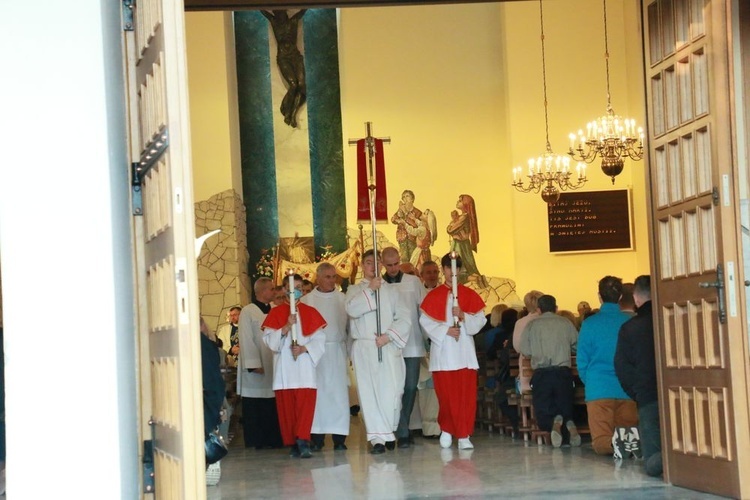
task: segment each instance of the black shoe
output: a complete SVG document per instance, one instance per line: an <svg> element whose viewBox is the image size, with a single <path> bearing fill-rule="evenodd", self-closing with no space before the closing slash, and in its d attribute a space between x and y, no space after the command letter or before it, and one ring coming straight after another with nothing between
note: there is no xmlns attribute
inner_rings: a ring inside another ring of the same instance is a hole
<svg viewBox="0 0 750 500"><path fill-rule="evenodd" d="M370 451L370 454L376 455L385 453L386 450L384 445L379 443L374 445Z"/></svg>
<svg viewBox="0 0 750 500"><path fill-rule="evenodd" d="M312 452L316 452L321 451L324 446L324 444L322 443L318 443L314 441L310 441L310 449Z"/></svg>
<svg viewBox="0 0 750 500"><path fill-rule="evenodd" d="M403 448L409 448L411 445L411 440L408 438L398 438L397 443L398 448L402 449Z"/></svg>
<svg viewBox="0 0 750 500"><path fill-rule="evenodd" d="M308 440L297 439L297 443L299 450L299 454L300 458L311 458L312 454Z"/></svg>
<svg viewBox="0 0 750 500"><path fill-rule="evenodd" d="M343 443L338 443L334 445L333 449L334 451L338 451L347 450L348 449L346 445Z"/></svg>
<svg viewBox="0 0 750 500"><path fill-rule="evenodd" d="M352 405L350 408L350 415L355 417L359 414L360 410L360 406L358 405Z"/></svg>
<svg viewBox="0 0 750 500"><path fill-rule="evenodd" d="M386 449L390 451L394 450L396 445L396 441L387 441L385 444Z"/></svg>
<svg viewBox="0 0 750 500"><path fill-rule="evenodd" d="M297 458L300 457L300 451L298 445L297 446L296 444L292 446L290 450L289 456L293 458Z"/></svg>

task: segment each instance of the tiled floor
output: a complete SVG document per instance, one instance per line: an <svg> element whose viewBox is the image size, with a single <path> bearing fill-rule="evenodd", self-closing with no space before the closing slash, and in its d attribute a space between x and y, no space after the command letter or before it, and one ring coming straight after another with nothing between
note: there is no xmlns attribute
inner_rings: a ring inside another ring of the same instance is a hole
<svg viewBox="0 0 750 500"><path fill-rule="evenodd" d="M348 451L334 452L328 440L323 452L315 453L312 459L289 458L287 450L257 450L243 448L241 435L235 438L230 446L230 453L221 463L222 475L220 483L207 489L209 500L259 499L263 498L322 499L499 498L568 498L707 499L716 497L667 485L661 480L647 477L642 471L641 463L629 459L617 468L610 457L596 456L587 442L580 448L555 449L480 431L472 439L476 449L467 451L442 450L437 441L417 437L415 445L405 450L396 450L377 456L368 455L360 418L352 418L352 431L347 441Z"/></svg>

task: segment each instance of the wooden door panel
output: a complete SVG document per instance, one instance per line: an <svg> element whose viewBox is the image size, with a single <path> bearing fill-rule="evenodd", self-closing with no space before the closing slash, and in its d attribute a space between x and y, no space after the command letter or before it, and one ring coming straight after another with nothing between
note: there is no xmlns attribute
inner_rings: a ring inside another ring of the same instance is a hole
<svg viewBox="0 0 750 500"><path fill-rule="evenodd" d="M139 288L139 310L147 317L140 335L144 368L151 383L141 398L142 413L151 426L143 430L144 439L153 437L156 497L170 499L205 498L205 467L204 463L197 281L194 250L194 221L192 211L192 180L189 145L186 63L184 49L184 14L181 0L141 0L134 7L135 30L125 44L132 52L128 57L130 73L135 75L129 89L132 110L131 141L137 165L136 181L143 204L135 220L137 268L144 286Z"/></svg>
<svg viewBox="0 0 750 500"><path fill-rule="evenodd" d="M734 149L731 123L732 107L728 21L730 0L643 0L642 5L646 18L647 89L651 167L654 273L652 284L659 369L666 479L676 484L730 496L740 496L742 485L738 452L749 443L739 443L734 421L747 419L745 364L731 361L729 348L735 341L733 335L748 335L742 318L722 310L724 294L737 293L735 281L726 282L722 291L704 285L718 281L718 268L733 269L740 258L736 242L738 214L732 187Z"/></svg>

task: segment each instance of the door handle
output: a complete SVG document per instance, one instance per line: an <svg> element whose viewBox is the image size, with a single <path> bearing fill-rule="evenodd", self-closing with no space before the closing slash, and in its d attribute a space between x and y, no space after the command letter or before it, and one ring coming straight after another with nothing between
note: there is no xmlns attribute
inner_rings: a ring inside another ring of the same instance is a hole
<svg viewBox="0 0 750 500"><path fill-rule="evenodd" d="M716 282L700 282L699 285L702 288L716 288L717 290L719 313L719 320L722 324L726 323L727 316L726 313L725 287L724 276L724 272L722 264L718 264L716 270ZM750 286L750 281L745 281L746 286Z"/></svg>

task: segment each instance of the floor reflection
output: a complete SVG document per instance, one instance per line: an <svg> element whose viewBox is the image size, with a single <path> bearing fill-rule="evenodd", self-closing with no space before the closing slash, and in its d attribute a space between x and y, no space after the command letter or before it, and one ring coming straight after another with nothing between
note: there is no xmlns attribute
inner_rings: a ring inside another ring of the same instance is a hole
<svg viewBox="0 0 750 500"><path fill-rule="evenodd" d="M221 463L222 477L218 485L207 488L208 500L270 499L392 499L415 498L539 498L543 497L570 498L708 499L716 497L670 486L659 480L648 477L641 471L641 463L629 460L617 465L609 458L595 455L587 442L580 448L555 449L480 431L473 436L474 450L441 449L437 441L416 437L415 445L408 449L398 449L376 456L368 454L362 422L359 418L353 418L351 434L347 440L348 451L334 451L329 437L323 450L309 459L290 458L287 450L258 450L242 448L242 436L235 436L230 446L230 453Z"/></svg>

